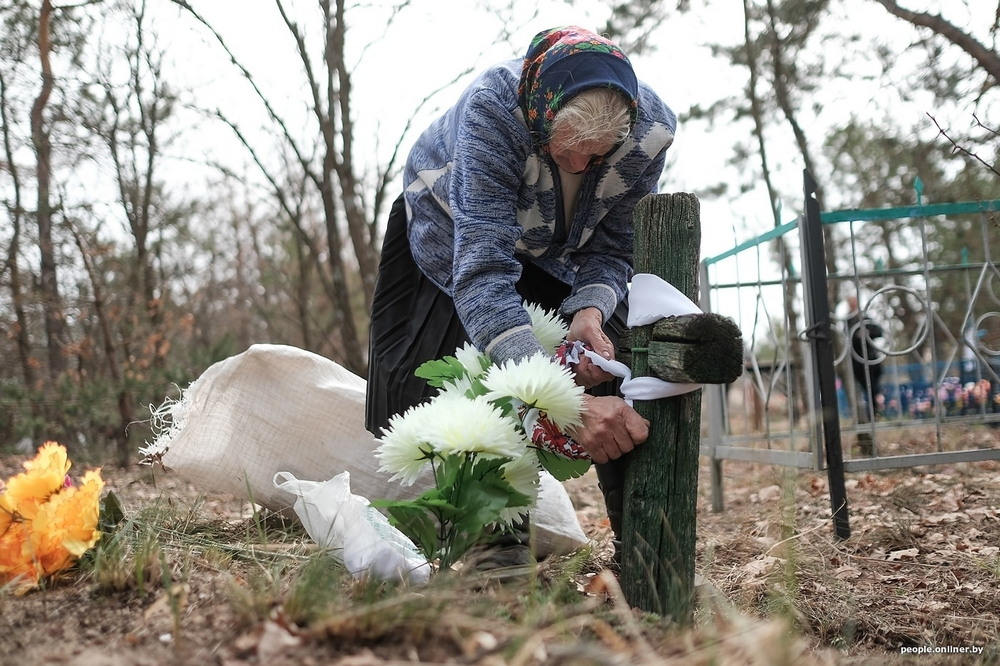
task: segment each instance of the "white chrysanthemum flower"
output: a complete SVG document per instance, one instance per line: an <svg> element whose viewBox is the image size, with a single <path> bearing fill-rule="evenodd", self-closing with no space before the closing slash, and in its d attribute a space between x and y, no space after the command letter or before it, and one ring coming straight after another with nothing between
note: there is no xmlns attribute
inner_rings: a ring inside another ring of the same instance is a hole
<svg viewBox="0 0 1000 666"><path fill-rule="evenodd" d="M540 473L537 456L531 453L512 460L503 467L503 477L511 485L513 489L529 497L528 505L517 507L507 507L500 514L501 521L505 524L510 524L527 513L536 504L540 482Z"/></svg>
<svg viewBox="0 0 1000 666"><path fill-rule="evenodd" d="M432 448L424 437L435 417L433 411L429 409L431 403L424 403L410 408L402 415L396 415L391 418L387 428L383 429L380 446L376 449L376 456L381 465L379 471L393 474L391 481L399 480L403 485L412 485L430 460Z"/></svg>
<svg viewBox="0 0 1000 666"><path fill-rule="evenodd" d="M530 316L532 332L546 351L551 355L567 336L568 328L560 317L554 312L547 311L536 304L523 302L524 307Z"/></svg>
<svg viewBox="0 0 1000 666"><path fill-rule="evenodd" d="M474 379L482 376L485 372L484 366L488 367L490 363L489 357L482 353L467 341L464 346L456 349L455 356L466 372L468 377Z"/></svg>
<svg viewBox="0 0 1000 666"><path fill-rule="evenodd" d="M489 400L512 397L531 407L544 411L550 420L563 431L582 423L583 395L584 389L576 384L569 370L552 362L547 356L539 353L517 362L508 361L501 365L492 367L482 380L488 391L485 397Z"/></svg>
<svg viewBox="0 0 1000 666"><path fill-rule="evenodd" d="M467 376L463 376L444 383L438 392L443 393L452 393L460 396L467 397L467 393L473 389L473 380Z"/></svg>
<svg viewBox="0 0 1000 666"><path fill-rule="evenodd" d="M478 453L482 455L511 458L517 458L525 454L526 442L515 421L503 415L500 409L481 397L471 400L457 393L451 391L439 394L427 407L427 414L420 419L424 429L420 435L435 451L444 454Z"/></svg>

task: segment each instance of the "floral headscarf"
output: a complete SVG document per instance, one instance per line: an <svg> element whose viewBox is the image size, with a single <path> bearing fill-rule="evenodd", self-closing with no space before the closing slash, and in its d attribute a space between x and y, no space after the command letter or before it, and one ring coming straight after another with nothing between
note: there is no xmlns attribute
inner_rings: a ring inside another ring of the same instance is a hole
<svg viewBox="0 0 1000 666"><path fill-rule="evenodd" d="M542 31L534 37L524 59L518 91L519 100L536 146L545 148L550 138L550 128L557 111L573 96L589 88L609 87L619 91L630 101L634 124L637 107L638 83L630 62L624 52L612 42L584 28L570 26Z"/></svg>

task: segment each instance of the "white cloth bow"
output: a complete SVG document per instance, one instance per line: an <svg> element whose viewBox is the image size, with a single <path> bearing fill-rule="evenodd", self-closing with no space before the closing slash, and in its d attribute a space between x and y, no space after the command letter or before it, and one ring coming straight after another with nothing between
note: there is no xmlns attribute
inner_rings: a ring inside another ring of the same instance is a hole
<svg viewBox="0 0 1000 666"><path fill-rule="evenodd" d="M702 313L701 309L671 284L652 274L638 274L633 277L629 293L629 311L627 323L630 328L650 324L669 316ZM569 362L578 362L581 353L587 356L594 364L613 375L623 379L620 391L626 402L630 405L636 400L651 400L679 395L701 388L702 384L668 382L655 377L644 377L632 378L630 369L623 362L604 358L592 350L585 349L580 341L576 341L572 350L566 357Z"/></svg>

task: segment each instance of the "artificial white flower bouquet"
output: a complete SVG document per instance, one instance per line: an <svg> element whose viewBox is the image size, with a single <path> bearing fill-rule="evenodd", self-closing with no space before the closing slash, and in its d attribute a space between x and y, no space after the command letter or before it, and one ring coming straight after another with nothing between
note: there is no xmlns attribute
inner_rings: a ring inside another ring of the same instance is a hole
<svg viewBox="0 0 1000 666"><path fill-rule="evenodd" d="M449 569L492 525L507 526L528 512L537 499L540 472L543 467L560 480L581 475L589 468L590 460L573 459L538 446L532 441L540 422L563 433L582 423L583 388L577 385L570 370L543 353L497 365L468 343L450 356L422 364L415 373L440 391L432 399L391 418L376 452L382 470L405 485L412 484L428 465L433 471L434 487L412 500L383 500L372 503L388 511L391 522L412 540L430 562L436 561L440 570ZM552 355L563 342L568 329L554 314L525 303L535 336Z"/></svg>

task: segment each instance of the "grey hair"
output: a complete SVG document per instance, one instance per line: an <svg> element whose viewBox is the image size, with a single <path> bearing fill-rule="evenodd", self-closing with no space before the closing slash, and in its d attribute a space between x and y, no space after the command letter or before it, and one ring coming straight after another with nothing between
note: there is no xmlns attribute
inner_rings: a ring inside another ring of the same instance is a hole
<svg viewBox="0 0 1000 666"><path fill-rule="evenodd" d="M550 127L549 137L555 136L560 131L563 135L563 145L570 147L589 141L608 141L617 145L627 138L631 129L632 118L630 102L618 91L608 86L588 89L574 96L555 114Z"/></svg>

